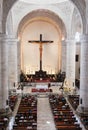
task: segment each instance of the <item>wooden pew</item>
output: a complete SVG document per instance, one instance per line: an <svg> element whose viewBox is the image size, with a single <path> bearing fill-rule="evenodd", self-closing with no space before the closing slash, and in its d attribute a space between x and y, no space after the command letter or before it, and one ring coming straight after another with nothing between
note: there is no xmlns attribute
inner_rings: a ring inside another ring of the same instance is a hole
<svg viewBox="0 0 88 130"><path fill-rule="evenodd" d="M75 125L71 125L69 126L56 126L57 130L82 130L82 128L74 126Z"/></svg>
<svg viewBox="0 0 88 130"><path fill-rule="evenodd" d="M57 130L81 130L80 126L77 122L76 118L75 118L73 113L66 101L64 97L60 97L57 95L50 95L49 100L52 111L54 118L55 123Z"/></svg>
<svg viewBox="0 0 88 130"><path fill-rule="evenodd" d="M18 109L17 116L16 114L14 125L13 126L13 130L19 130L17 129L22 130L28 130L26 129L30 130L28 129L33 130L37 130L37 100L35 96L26 96L22 98L20 105Z"/></svg>

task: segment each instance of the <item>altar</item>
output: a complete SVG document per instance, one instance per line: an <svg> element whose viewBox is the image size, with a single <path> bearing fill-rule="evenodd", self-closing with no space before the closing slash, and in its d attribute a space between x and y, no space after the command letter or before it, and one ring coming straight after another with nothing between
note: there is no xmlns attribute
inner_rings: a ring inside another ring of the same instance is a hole
<svg viewBox="0 0 88 130"><path fill-rule="evenodd" d="M52 92L52 90L48 88L48 83L36 83L35 89L34 87L32 90L32 92L44 93L48 92Z"/></svg>
<svg viewBox="0 0 88 130"><path fill-rule="evenodd" d="M36 89L48 89L48 83L36 83Z"/></svg>

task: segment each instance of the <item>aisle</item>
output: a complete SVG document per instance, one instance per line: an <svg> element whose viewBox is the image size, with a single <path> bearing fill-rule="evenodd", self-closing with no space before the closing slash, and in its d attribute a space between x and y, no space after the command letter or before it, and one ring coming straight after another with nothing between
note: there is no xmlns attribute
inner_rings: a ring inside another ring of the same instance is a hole
<svg viewBox="0 0 88 130"><path fill-rule="evenodd" d="M17 103L13 112L12 113L12 117L11 115L10 121L6 130L12 130L15 118L16 114L18 110L19 105L21 101L21 96L19 96L18 99Z"/></svg>
<svg viewBox="0 0 88 130"><path fill-rule="evenodd" d="M72 107L68 100L68 98L66 98L66 100L68 104L72 110L74 115L76 118L76 119L80 125L80 127L83 129L81 130L86 130L84 126L80 120L80 116L78 115L77 114L77 113Z"/></svg>
<svg viewBox="0 0 88 130"><path fill-rule="evenodd" d="M49 98L48 97L44 97L42 98L38 98L37 111L37 130L56 130L54 122L53 117L50 106L49 102Z"/></svg>

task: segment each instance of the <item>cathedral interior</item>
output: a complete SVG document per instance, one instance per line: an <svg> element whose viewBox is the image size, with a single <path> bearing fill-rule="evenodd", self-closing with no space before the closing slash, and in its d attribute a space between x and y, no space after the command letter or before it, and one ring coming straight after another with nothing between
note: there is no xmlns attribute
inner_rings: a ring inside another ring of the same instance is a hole
<svg viewBox="0 0 88 130"><path fill-rule="evenodd" d="M0 130L88 130L88 49L88 0L0 0Z"/></svg>

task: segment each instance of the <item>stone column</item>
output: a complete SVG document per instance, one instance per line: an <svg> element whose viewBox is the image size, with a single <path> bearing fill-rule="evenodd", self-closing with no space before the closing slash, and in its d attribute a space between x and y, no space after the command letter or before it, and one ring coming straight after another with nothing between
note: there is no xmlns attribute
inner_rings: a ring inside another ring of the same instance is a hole
<svg viewBox="0 0 88 130"><path fill-rule="evenodd" d="M0 61L1 59L0 66L1 66L0 70L1 68L0 72L1 70L0 75L0 115L2 115L2 113L6 113L7 112L7 108L9 111L8 107L9 109L8 102L8 45L7 40L8 40L6 35L4 34L0 34L0 54L1 56Z"/></svg>
<svg viewBox="0 0 88 130"><path fill-rule="evenodd" d="M18 67L17 65L18 69L17 68L18 71L18 82L20 82L20 78L21 70L21 41L19 39L17 47L17 59Z"/></svg>
<svg viewBox="0 0 88 130"><path fill-rule="evenodd" d="M88 114L88 35L83 35L81 38L81 56L80 63L81 61L80 65L81 63L80 68L80 104L77 109L77 112L80 114Z"/></svg>
<svg viewBox="0 0 88 130"><path fill-rule="evenodd" d="M77 55L79 56L74 58L76 58L75 63L75 67L76 65L75 70L75 79L80 79L80 49L81 43L80 42L76 42L76 55ZM78 58L78 59L77 60L77 58Z"/></svg>
<svg viewBox="0 0 88 130"><path fill-rule="evenodd" d="M69 88L72 90L73 88L74 90L75 84L75 56L76 48L75 44L76 46L75 38L71 38L66 40L67 44L66 42L67 46L67 57L66 61L67 59L66 68L66 76L68 87Z"/></svg>
<svg viewBox="0 0 88 130"><path fill-rule="evenodd" d="M62 41L62 61L61 70L62 72L66 72L66 41Z"/></svg>
<svg viewBox="0 0 88 130"><path fill-rule="evenodd" d="M18 57L20 57L16 54L18 53L17 48L18 40L13 36L9 36L8 41L8 65L9 63L8 71L9 85L9 89L11 89L15 88L18 82ZM14 84L15 82L15 86L14 88Z"/></svg>

